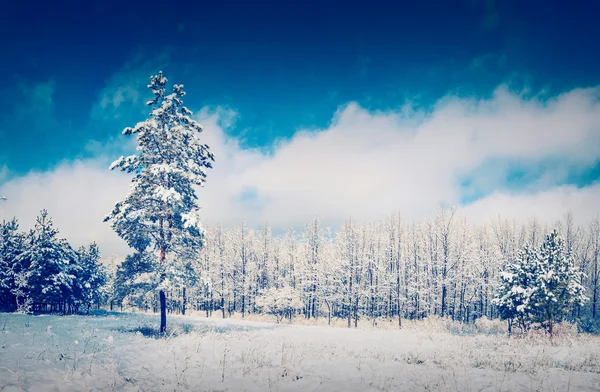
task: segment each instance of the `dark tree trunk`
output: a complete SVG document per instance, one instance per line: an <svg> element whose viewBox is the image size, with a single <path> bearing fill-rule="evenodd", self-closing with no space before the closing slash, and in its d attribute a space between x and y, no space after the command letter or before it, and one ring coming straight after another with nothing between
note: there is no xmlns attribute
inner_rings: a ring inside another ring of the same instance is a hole
<svg viewBox="0 0 600 392"><path fill-rule="evenodd" d="M596 318L597 310L598 294L597 296L598 290L597 291L597 286L596 284L593 288L592 310L592 318L594 319Z"/></svg>
<svg viewBox="0 0 600 392"><path fill-rule="evenodd" d="M186 307L186 303L187 299L186 294L186 289L187 288L183 287L182 292L182 315L185 315Z"/></svg>
<svg viewBox="0 0 600 392"><path fill-rule="evenodd" d="M313 283L312 292L312 296L311 300L312 300L311 306L311 310L312 316L314 319L316 316L316 292L317 290L316 283Z"/></svg>
<svg viewBox="0 0 600 392"><path fill-rule="evenodd" d="M159 293L160 299L160 314L161 312L160 319L161 322L160 327L160 333L163 334L166 332L166 296L164 291L160 289Z"/></svg>
<svg viewBox="0 0 600 392"><path fill-rule="evenodd" d="M347 327L350 328L351 328L352 310L352 298L350 295L349 300L349 302L347 310L348 313L347 314L348 319L347 320Z"/></svg>
<svg viewBox="0 0 600 392"><path fill-rule="evenodd" d="M441 306L441 317L444 317L446 314L446 306L447 288L446 286L443 282L442 287Z"/></svg>
<svg viewBox="0 0 600 392"><path fill-rule="evenodd" d="M356 299L355 298L354 311L354 327L357 328L358 316L358 295Z"/></svg>

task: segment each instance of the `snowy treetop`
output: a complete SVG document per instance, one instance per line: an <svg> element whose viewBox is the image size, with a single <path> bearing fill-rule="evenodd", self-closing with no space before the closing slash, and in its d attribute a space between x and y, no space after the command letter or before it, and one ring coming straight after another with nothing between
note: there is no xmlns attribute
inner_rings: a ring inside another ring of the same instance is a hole
<svg viewBox="0 0 600 392"><path fill-rule="evenodd" d="M198 216L199 208L193 186L203 186L207 175L206 168L211 168L214 157L208 145L200 143L199 135L203 130L202 126L190 117L193 113L184 106L181 98L185 95L182 85L174 85L172 93L166 94L167 79L160 71L158 75L152 76L148 88L154 93L154 98L146 103L153 108L147 120L122 130L124 135L135 135L138 143L137 154L117 159L110 167L111 171L117 168L123 171L135 174L128 196L123 201L117 202L112 212L104 220L111 220L113 228L134 248L141 250L150 245L159 248L171 249L177 244L189 244L202 237L202 229Z"/></svg>

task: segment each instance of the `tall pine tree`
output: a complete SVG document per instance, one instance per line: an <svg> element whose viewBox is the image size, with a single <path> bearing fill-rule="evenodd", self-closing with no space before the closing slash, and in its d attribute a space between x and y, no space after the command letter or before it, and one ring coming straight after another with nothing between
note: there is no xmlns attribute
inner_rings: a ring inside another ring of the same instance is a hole
<svg viewBox="0 0 600 392"><path fill-rule="evenodd" d="M206 168L210 168L214 157L208 145L200 143L198 136L203 127L191 118L192 112L183 105L182 98L185 94L182 85L174 85L172 93L166 94L167 79L160 73L151 77L149 86L155 97L146 103L153 108L148 119L132 128L128 127L123 130L123 135L136 135L139 154L120 158L111 165L111 170L116 168L135 174L130 191L124 200L117 203L105 221L110 221L113 228L136 251L152 250L158 253L159 267L157 273L160 277L159 291L161 316L160 333L166 332L166 300L164 284L167 280L168 262L167 254L179 252L182 248L198 249L202 246L203 232L198 215L199 209L195 193L194 186L202 186L206 178Z"/></svg>

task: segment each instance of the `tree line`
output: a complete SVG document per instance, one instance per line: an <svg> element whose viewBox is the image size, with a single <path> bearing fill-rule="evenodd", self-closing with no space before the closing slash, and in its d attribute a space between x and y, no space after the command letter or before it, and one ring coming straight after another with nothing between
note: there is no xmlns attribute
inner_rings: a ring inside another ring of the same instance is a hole
<svg viewBox="0 0 600 392"><path fill-rule="evenodd" d="M168 280L167 306L169 311L185 313L186 309L210 313L217 312L224 318L236 313L240 315L269 313L281 318L306 317L344 318L349 326L356 326L360 318L367 319L374 323L381 319L394 320L401 326L402 319L420 319L431 316L447 317L462 322L472 322L478 318L515 318L518 304L514 305L512 314L498 302L503 286L510 290L518 281L506 283L507 267L523 260L523 249L542 248L552 229L534 220L524 224L514 221L498 219L486 225L471 225L453 209L441 208L435 217L421 222L407 222L398 214L379 222L362 224L349 220L334 232L315 218L298 232L291 229L275 237L268 225L256 230L243 223L231 228L216 226L207 228L202 249L194 258L176 257L171 264L176 271ZM570 301L568 311L558 314L556 321L597 319L600 270L600 224L597 217L586 227L575 225L571 215L553 225L562 237L560 258L582 274L569 275L589 297L589 301ZM145 310L155 310L157 306L152 255L137 251L116 268L113 301ZM536 261L539 265L555 260L547 257ZM564 266L557 264L557 271Z"/></svg>
<svg viewBox="0 0 600 392"><path fill-rule="evenodd" d="M573 321L597 320L600 271L600 222L597 218L585 227L575 225L570 214L554 225L556 232L534 220L527 223L498 219L486 225L470 225L452 209L441 208L435 217L421 222L406 222L398 213L379 222L360 224L349 219L334 232L315 218L298 231L291 229L280 235L273 235L271 227L251 228L244 223L232 228L213 226L206 229L201 252L177 252L164 264L151 252L137 251L120 260L109 257L101 258L96 243L75 250L60 236L47 211L41 211L32 230L21 232L16 219L0 223L0 307L6 311L75 313L104 305L111 310L115 307L157 312L160 306L159 289L164 289L167 311L185 314L188 309L210 315L216 312L223 318L237 314L272 314L279 320L306 317L344 318L349 326L356 326L361 317L373 323L394 320L401 326L402 320L439 316L470 323L480 317L509 319L524 330L535 321L548 323L546 315L551 314L550 324L566 319ZM564 286L576 294L540 305L549 294L545 290L570 279L581 286ZM569 261L576 272L569 275L569 264L560 264L551 272L552 265L563 259ZM572 300L585 294L589 301Z"/></svg>

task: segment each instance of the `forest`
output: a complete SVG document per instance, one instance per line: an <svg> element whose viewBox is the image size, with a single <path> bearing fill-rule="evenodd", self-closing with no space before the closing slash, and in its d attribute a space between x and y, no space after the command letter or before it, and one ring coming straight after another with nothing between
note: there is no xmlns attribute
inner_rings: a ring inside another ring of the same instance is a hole
<svg viewBox="0 0 600 392"><path fill-rule="evenodd" d="M335 231L322 225L316 218L306 224L301 233L291 229L275 237L269 225L254 230L243 223L233 228L209 227L200 257L186 264L186 274L169 291L169 311L185 313L186 308L207 313L219 312L223 318L239 313L243 318L246 314L269 313L281 318L304 317L308 319L318 317L347 319L347 326L356 326L359 319L366 318L374 324L383 319L401 324L403 319L420 319L432 316L446 317L468 323L480 317L497 318L501 316L493 301L497 295L504 266L514 262L525 245L539 247L551 229L533 220L525 224L499 219L487 225L471 225L452 208L440 208L435 218L419 222L405 222L399 213L379 222L362 224L349 220ZM597 218L586 227L576 226L570 214L554 225L563 236L567 256L582 273L580 279L590 300L572 307L566 318L587 325L598 316L598 296L600 245L600 225ZM153 283L143 278L152 268L139 254L128 257L117 269L112 301L141 309L156 310L157 300L151 289Z"/></svg>
<svg viewBox="0 0 600 392"><path fill-rule="evenodd" d="M596 331L598 324L598 287L600 275L600 222L597 217L586 226L576 225L570 213L552 226L544 225L533 219L527 223L498 219L484 225L472 225L453 208L439 207L434 219L410 223L396 213L379 222L361 223L349 219L336 230L326 227L316 218L307 223L302 230L289 230L275 236L270 227L253 228L243 223L229 229L218 225L206 228L200 254L172 253L167 278L163 284L168 312L182 314L190 311L227 318L237 315L270 314L279 322L296 318L340 318L346 320L348 327L356 327L359 319L366 319L374 325L382 321L394 322L401 328L403 319L421 319L432 316L446 317L469 324L480 317L501 318L501 309L493 303L502 284L502 271L517 259L524 246L539 247L553 227L563 236L566 256L582 273L580 279L588 300L571 306L565 318L589 332ZM16 220L2 223L0 243L0 272L2 279L2 306L7 310L66 312L87 311L90 307L157 312L159 308L157 262L150 252L134 252L123 259L115 255L101 257L96 244L74 250L59 235L46 211L42 211L33 230L27 233L20 232Z"/></svg>

